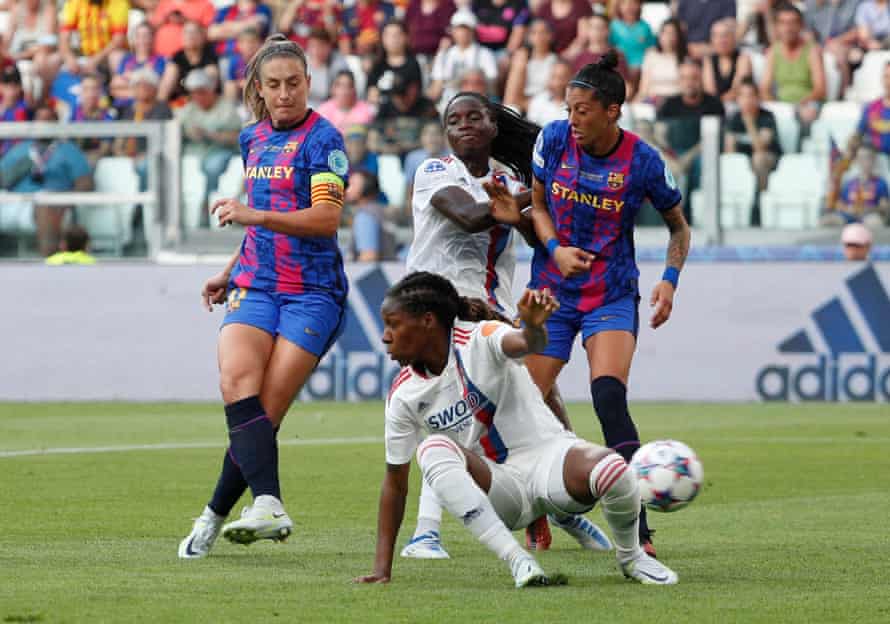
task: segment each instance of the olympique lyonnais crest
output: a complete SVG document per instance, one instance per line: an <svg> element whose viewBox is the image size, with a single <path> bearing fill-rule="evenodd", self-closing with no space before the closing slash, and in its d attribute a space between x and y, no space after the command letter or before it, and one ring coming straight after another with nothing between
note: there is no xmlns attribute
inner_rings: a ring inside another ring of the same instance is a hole
<svg viewBox="0 0 890 624"><path fill-rule="evenodd" d="M608 187L614 190L620 189L624 184L624 172L609 172L607 182Z"/></svg>
<svg viewBox="0 0 890 624"><path fill-rule="evenodd" d="M281 152L287 153L291 153L296 152L299 146L300 142L298 141L293 141L286 143Z"/></svg>

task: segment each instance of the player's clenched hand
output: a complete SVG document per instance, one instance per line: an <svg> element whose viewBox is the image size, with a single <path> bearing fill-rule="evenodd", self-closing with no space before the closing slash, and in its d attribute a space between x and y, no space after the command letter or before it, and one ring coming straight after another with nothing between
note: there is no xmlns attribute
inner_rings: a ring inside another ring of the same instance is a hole
<svg viewBox="0 0 890 624"><path fill-rule="evenodd" d="M555 249L553 256L556 263L560 271L564 277L569 278L584 272L590 271L595 255L576 247L560 246Z"/></svg>
<svg viewBox="0 0 890 624"><path fill-rule="evenodd" d="M220 226L224 226L232 223L248 226L262 224L262 212L248 207L234 199L228 199L215 200L210 209L211 214L216 214Z"/></svg>
<svg viewBox="0 0 890 624"><path fill-rule="evenodd" d="M650 300L650 305L653 309L653 313L650 322L651 328L657 328L667 321L671 314L673 304L674 288L670 282L666 281L660 281L654 288Z"/></svg>
<svg viewBox="0 0 890 624"><path fill-rule="evenodd" d="M555 299L547 288L540 291L536 290L526 290L518 303L518 309L520 318L526 326L533 327L541 327L546 321L559 307L559 302Z"/></svg>
<svg viewBox="0 0 890 624"><path fill-rule="evenodd" d="M201 294L203 305L211 312L213 304L220 304L224 303L226 297L226 293L229 277L225 272L216 275L208 279L204 285Z"/></svg>
<svg viewBox="0 0 890 624"><path fill-rule="evenodd" d="M356 577L353 580L354 583L387 583L391 580L389 575L378 574L377 573L369 575Z"/></svg>
<svg viewBox="0 0 890 624"><path fill-rule="evenodd" d="M515 198L504 185L493 181L488 182L484 182L482 186L489 196L490 200L490 214L497 222L512 225L519 224L521 217L519 205Z"/></svg>

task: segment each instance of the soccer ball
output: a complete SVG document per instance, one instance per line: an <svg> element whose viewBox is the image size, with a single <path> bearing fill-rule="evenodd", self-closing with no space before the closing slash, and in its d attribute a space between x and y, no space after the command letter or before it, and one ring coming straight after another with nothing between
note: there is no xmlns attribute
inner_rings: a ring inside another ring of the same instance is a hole
<svg viewBox="0 0 890 624"><path fill-rule="evenodd" d="M675 440L661 440L647 443L638 449L632 458L630 464L637 474L642 502L650 509L661 512L672 512L686 507L696 496L702 487L704 475L702 465L693 450L683 443Z"/></svg>

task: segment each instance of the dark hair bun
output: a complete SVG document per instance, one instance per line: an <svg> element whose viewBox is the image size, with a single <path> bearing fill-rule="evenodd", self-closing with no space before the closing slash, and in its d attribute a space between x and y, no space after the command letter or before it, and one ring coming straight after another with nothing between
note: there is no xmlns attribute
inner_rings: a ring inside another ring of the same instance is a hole
<svg viewBox="0 0 890 624"><path fill-rule="evenodd" d="M619 61L617 53L614 49L609 49L595 64L597 67L603 70L615 71L618 67Z"/></svg>

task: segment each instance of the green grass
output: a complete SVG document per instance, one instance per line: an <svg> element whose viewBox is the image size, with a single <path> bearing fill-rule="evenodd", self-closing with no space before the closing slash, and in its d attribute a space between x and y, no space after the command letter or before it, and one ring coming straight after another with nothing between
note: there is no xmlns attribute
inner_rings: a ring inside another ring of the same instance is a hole
<svg viewBox="0 0 890 624"><path fill-rule="evenodd" d="M0 622L590 622L890 622L887 579L890 545L886 524L890 511L890 412L886 405L636 405L633 412L645 439L675 437L695 447L704 462L707 483L698 500L686 511L653 517L659 556L681 575L676 587L642 587L623 580L611 555L582 553L564 534L555 534L553 549L539 556L545 569L569 575L569 586L522 591L513 590L509 571L449 517L442 532L453 560L441 562L395 561L393 582L387 586L355 586L349 579L371 571L376 529L376 504L384 466L381 442L295 446L293 440L381 437L382 406L375 404L298 404L282 428L281 469L287 508L297 525L287 544L260 543L247 548L220 542L208 560L179 561L175 551L214 484L226 435L220 407L211 405L139 404L0 404ZM183 443L216 444L217 448L8 456L8 450ZM576 404L570 413L582 436L600 440L590 407ZM413 527L417 488L416 469L401 541Z"/></svg>

